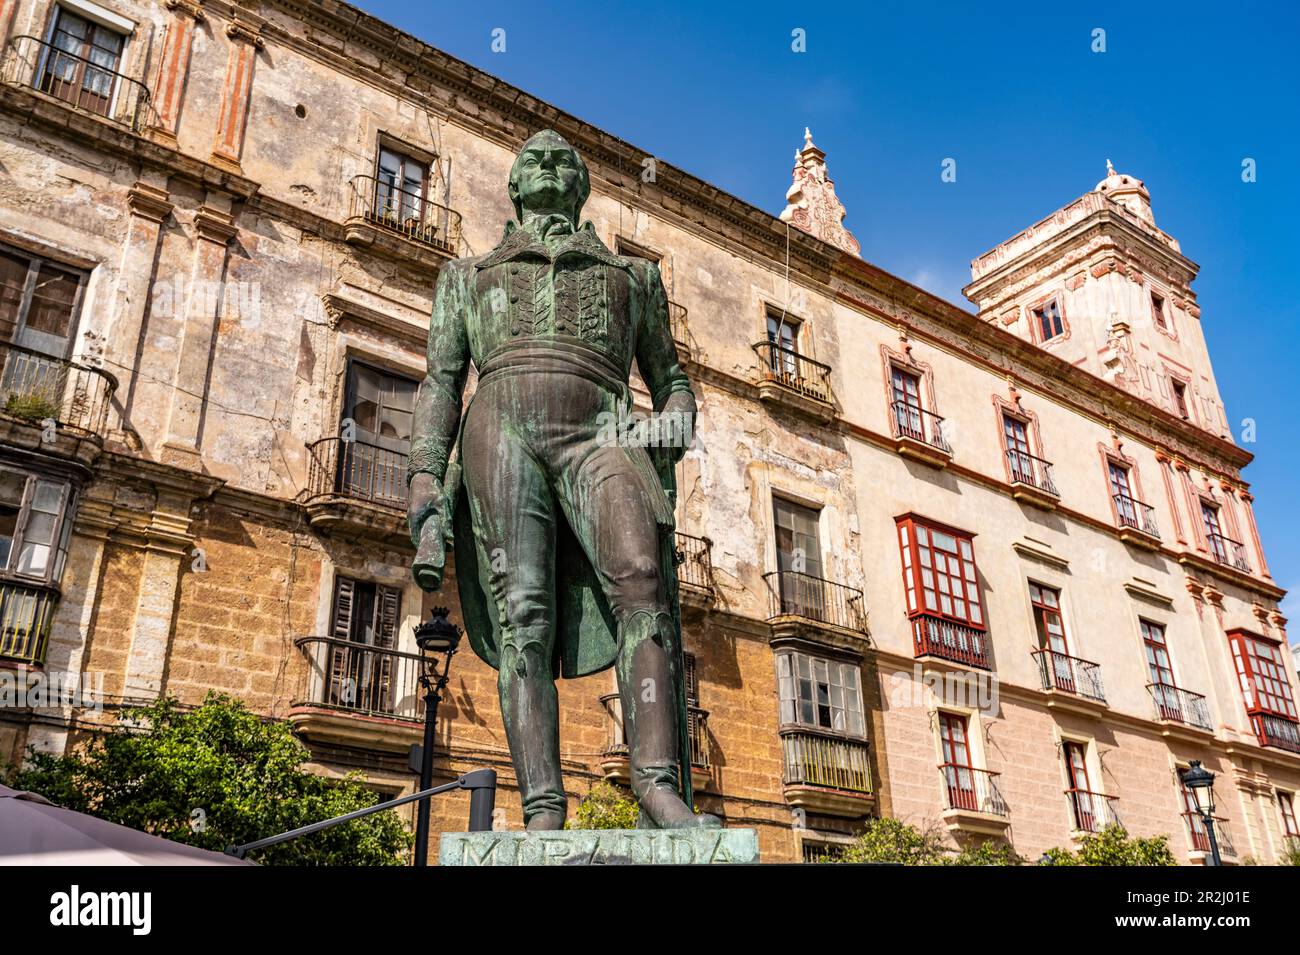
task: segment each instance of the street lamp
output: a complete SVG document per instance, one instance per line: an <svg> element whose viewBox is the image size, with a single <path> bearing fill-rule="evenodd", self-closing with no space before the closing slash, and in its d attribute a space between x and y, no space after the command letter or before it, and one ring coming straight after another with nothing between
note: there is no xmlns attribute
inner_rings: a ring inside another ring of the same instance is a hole
<svg viewBox="0 0 1300 955"><path fill-rule="evenodd" d="M415 640L423 656L419 681L424 690L425 717L420 769L420 790L431 789L436 716L442 693L448 681L451 658L455 653L462 634L461 628L449 621L447 608L439 607L433 609L429 620L416 625L414 633ZM428 844L431 808L429 798L424 798L418 803L415 854L415 866L427 866ZM441 653L446 655L440 672L438 666Z"/></svg>
<svg viewBox="0 0 1300 955"><path fill-rule="evenodd" d="M1211 855L1211 865L1222 866L1214 825L1214 817L1215 805L1213 789L1215 774L1203 768L1199 760L1191 760L1188 769L1182 773L1182 782L1192 793L1199 813L1207 831Z"/></svg>

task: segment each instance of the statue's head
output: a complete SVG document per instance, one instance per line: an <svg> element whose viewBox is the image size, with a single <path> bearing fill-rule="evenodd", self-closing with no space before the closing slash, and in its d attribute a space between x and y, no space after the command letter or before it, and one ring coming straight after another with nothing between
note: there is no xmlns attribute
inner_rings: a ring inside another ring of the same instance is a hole
<svg viewBox="0 0 1300 955"><path fill-rule="evenodd" d="M553 130L547 129L534 135L525 143L512 166L508 183L508 191L518 219L522 221L525 212L544 213L564 213L577 226L580 212L590 193L589 173L581 158L569 143Z"/></svg>

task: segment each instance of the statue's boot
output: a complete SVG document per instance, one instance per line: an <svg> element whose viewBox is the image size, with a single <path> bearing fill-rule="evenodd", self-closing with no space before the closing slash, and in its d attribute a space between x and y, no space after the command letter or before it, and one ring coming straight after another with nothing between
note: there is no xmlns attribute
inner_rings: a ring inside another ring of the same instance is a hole
<svg viewBox="0 0 1300 955"><path fill-rule="evenodd" d="M540 636L520 630L506 633L497 677L504 724L521 795L525 822L527 830L558 830L564 827L567 807L560 766L557 692L544 651L547 645L544 628Z"/></svg>
<svg viewBox="0 0 1300 955"><path fill-rule="evenodd" d="M674 697L669 658L666 648L673 636L672 619L668 614L639 611L630 616L621 628L619 657L616 665L625 735L629 746L631 786L640 806L642 817L640 828L720 828L721 821L711 814L697 814L682 800L679 789L677 704Z"/></svg>

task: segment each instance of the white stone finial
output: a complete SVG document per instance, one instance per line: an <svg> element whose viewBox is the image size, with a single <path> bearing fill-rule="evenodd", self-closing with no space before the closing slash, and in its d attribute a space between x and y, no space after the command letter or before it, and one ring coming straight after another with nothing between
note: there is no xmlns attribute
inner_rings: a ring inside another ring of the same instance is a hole
<svg viewBox="0 0 1300 955"><path fill-rule="evenodd" d="M805 126L805 148L808 147L813 146L812 135L809 127Z"/></svg>
<svg viewBox="0 0 1300 955"><path fill-rule="evenodd" d="M1109 157L1106 162L1107 177L1115 175L1115 170Z"/></svg>

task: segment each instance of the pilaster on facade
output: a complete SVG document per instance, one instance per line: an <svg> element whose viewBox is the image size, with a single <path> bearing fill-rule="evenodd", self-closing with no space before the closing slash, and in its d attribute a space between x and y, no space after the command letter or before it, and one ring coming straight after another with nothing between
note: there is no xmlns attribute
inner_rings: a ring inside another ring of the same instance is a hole
<svg viewBox="0 0 1300 955"><path fill-rule="evenodd" d="M218 117L216 137L210 161L237 174L242 175L241 159L244 143L254 70L258 53L265 45L261 33L265 20L244 8L237 8L233 18L227 22L224 31L230 42L229 54Z"/></svg>

